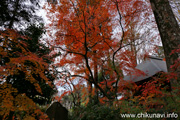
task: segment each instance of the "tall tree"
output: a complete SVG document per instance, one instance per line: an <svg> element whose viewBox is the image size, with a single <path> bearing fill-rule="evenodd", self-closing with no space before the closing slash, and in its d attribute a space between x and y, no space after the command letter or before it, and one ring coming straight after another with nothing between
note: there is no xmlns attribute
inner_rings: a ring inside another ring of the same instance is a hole
<svg viewBox="0 0 180 120"><path fill-rule="evenodd" d="M47 64L47 66L45 66L43 73L46 77L47 78L42 78L40 74L38 75L36 72L35 74L31 72L33 77L37 80L42 80L37 83L39 84L42 91L43 95L38 94L31 84L25 82L21 82L24 81L26 78L22 76L24 73L14 76L8 76L6 80L7 81L14 87L17 88L18 92L21 93L26 93L28 97L29 97L36 103L41 104L39 105L50 103L52 98L52 96L56 91L56 89L53 83L53 82L55 78L53 74L49 71L49 67L52 62L51 58L49 55L51 51L50 49L40 42L40 39L43 33L45 32L42 24L38 25L32 25L22 32L20 32L28 38L26 39L22 39L22 43L23 42L26 44L28 52L35 54L39 58L41 58L43 62ZM37 67L33 66L33 63L30 62L28 63L27 61L27 66L31 66L33 70L35 68ZM47 84L46 80L44 79L48 78L51 83L51 85ZM24 88L22 84L26 84L26 88ZM16 49L12 49L15 51L16 51ZM31 65L32 63L32 67Z"/></svg>
<svg viewBox="0 0 180 120"><path fill-rule="evenodd" d="M107 10L110 5L100 0L88 0L90 1L82 0L71 0L67 1L59 1L62 3L51 7L50 12L56 11L58 13L54 17L57 19L51 19L53 28L56 22L55 28L56 26L55 40L53 45L61 50L63 54L60 60L57 65L61 66L65 69L59 72L61 75L66 74L66 78L68 77L72 81L78 78L74 78L79 76L79 79L83 79L93 84L98 89L103 93L103 95L110 99L113 98L110 94L106 93L97 81L97 77L100 66L104 69L103 64L107 62L107 54L112 53L116 54L118 50L119 43L117 47L116 41L111 38L112 27L110 21L110 17L114 16ZM116 59L113 57L111 56L111 59ZM114 71L111 69L114 73L116 68L114 68ZM115 74L119 74L117 70ZM118 81L121 78L117 78ZM69 66L65 67L62 66ZM111 80L112 81L115 79Z"/></svg>
<svg viewBox="0 0 180 120"><path fill-rule="evenodd" d="M165 55L167 66L167 68L169 72L173 72L177 73L178 77L180 77L180 68L178 67L175 71L171 69L171 66L175 64L175 63L179 58L179 57L178 53L174 52L175 53L170 53L174 50L179 49L180 45L180 28L177 22L170 5L168 0L150 0L151 5L153 10L156 21L160 34L163 45ZM173 86L177 84L177 81L175 80L171 80L172 87Z"/></svg>
<svg viewBox="0 0 180 120"><path fill-rule="evenodd" d="M131 51L123 49L130 44L126 44L124 37L123 15L127 15L124 7L123 12L125 13L121 14L121 3L125 3L118 0L113 1L109 0L108 1L98 0L71 0L67 1L58 1L59 4L54 5L53 3L48 9L48 15L52 23L49 25L50 37L53 38L50 44L63 52L58 60L57 66L63 68L58 72L62 79L58 82L62 82L66 80L75 81L79 79L87 80L89 84L89 90L91 94L92 86L97 89L97 93L99 93L99 96L108 98L109 99L115 99L118 91L118 85L119 81L123 78L123 74L122 69L128 70L127 67L132 67L133 62L127 56ZM99 83L98 76L100 71L104 74ZM139 6L142 4L135 2L133 2L135 6ZM131 11L132 14L137 12L135 11ZM53 32L52 28L57 30ZM114 33L116 33L116 37L114 37ZM130 0L125 4L127 5Z"/></svg>

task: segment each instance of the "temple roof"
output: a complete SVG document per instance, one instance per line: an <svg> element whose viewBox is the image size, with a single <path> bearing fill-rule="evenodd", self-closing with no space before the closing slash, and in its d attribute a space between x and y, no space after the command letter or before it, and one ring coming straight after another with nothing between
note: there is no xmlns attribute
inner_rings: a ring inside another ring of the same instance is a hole
<svg viewBox="0 0 180 120"><path fill-rule="evenodd" d="M167 66L165 61L163 61L163 59L151 56L144 61L136 66L136 69L138 69L146 74L144 75L128 75L124 77L124 80L129 81L127 80L132 80L133 82L137 82L143 80L144 80L151 77L160 72L167 72Z"/></svg>

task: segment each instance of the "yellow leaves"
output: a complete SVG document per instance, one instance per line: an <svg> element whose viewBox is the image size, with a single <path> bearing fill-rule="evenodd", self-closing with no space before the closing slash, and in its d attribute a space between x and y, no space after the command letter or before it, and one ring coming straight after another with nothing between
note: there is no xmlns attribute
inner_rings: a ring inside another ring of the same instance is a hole
<svg viewBox="0 0 180 120"><path fill-rule="evenodd" d="M146 99L150 99L156 96L154 95L156 94L152 93L148 95Z"/></svg>
<svg viewBox="0 0 180 120"><path fill-rule="evenodd" d="M18 94L18 93L17 89L13 88L11 84L4 83L0 85L0 104L1 102L0 109L0 116L4 117L3 118L3 119L7 119L8 115L9 117L10 112L16 112L16 115L15 115L18 119L22 119L22 116L24 120L36 120L35 117L36 116L43 115L43 113L39 110L34 102L24 94ZM24 117L23 116L24 114L25 112L26 114Z"/></svg>
<svg viewBox="0 0 180 120"><path fill-rule="evenodd" d="M36 120L34 117L30 116L25 116L23 120Z"/></svg>
<svg viewBox="0 0 180 120"><path fill-rule="evenodd" d="M7 56L7 51L6 53L2 47L0 47L0 55L4 56L3 57Z"/></svg>
<svg viewBox="0 0 180 120"><path fill-rule="evenodd" d="M8 73L4 67L0 66L0 82L3 81L3 77L4 79L7 75L8 77Z"/></svg>
<svg viewBox="0 0 180 120"><path fill-rule="evenodd" d="M14 101L16 108L17 111L31 111L35 109L36 109L36 107L35 103L24 94L19 94L15 97Z"/></svg>
<svg viewBox="0 0 180 120"><path fill-rule="evenodd" d="M8 116L10 111L14 111L15 109L13 102L14 98L12 95L13 94L17 94L17 89L13 88L12 85L5 83L3 84L1 84L0 87L0 99L1 97L0 101L1 105L0 106L1 111L0 112L0 116L3 116L4 118Z"/></svg>
<svg viewBox="0 0 180 120"><path fill-rule="evenodd" d="M46 76L46 71L48 71L48 63L44 62L43 58L47 57L46 56L42 58L38 57L41 55L33 54L30 49L29 51L27 46L29 42L25 42L26 37L19 35L16 31L12 30L5 30L4 32L0 31L0 64L1 62L0 69L0 119L2 115L4 119L7 119L10 113L14 113L14 119L20 119L35 120L35 116L40 116L38 115L43 113L39 110L34 102L36 98L35 98L37 94L42 96L42 92L40 84L46 85L49 84L49 80L47 77L49 74ZM42 51L37 51L41 54Z"/></svg>
<svg viewBox="0 0 180 120"><path fill-rule="evenodd" d="M36 90L40 93L42 93L41 89L38 83L40 82L38 81L44 80L47 84L49 79L45 76L44 72L47 67L47 63L44 63L42 59L35 55L31 53L27 53L30 55L25 56L20 57L22 58L17 57L19 58L10 58L10 62L5 65L8 67L6 67L9 74L12 75L19 75L21 71L22 72L25 74L25 80L29 81L34 85ZM37 79L39 77L42 79Z"/></svg>
<svg viewBox="0 0 180 120"><path fill-rule="evenodd" d="M38 83L34 83L35 88L38 92L42 94L42 92L41 88Z"/></svg>

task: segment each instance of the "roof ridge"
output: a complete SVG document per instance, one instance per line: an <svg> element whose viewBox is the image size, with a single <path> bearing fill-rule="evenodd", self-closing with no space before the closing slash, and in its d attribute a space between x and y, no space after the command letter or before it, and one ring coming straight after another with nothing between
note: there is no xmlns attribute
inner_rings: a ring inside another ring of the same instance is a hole
<svg viewBox="0 0 180 120"><path fill-rule="evenodd" d="M151 56L151 54L148 58L152 59L163 60L163 58L155 57L157 56Z"/></svg>

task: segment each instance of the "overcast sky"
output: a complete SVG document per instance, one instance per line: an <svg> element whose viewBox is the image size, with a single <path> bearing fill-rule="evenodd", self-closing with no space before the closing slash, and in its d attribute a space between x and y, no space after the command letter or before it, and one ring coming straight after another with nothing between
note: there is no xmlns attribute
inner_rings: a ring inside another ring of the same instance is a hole
<svg viewBox="0 0 180 120"><path fill-rule="evenodd" d="M48 22L48 20L46 16L46 12L43 8L43 6L47 3L46 0L42 0L40 1L41 3L40 4L42 8L41 9L37 11L37 15L42 16L43 20L44 18L44 23L47 24Z"/></svg>

